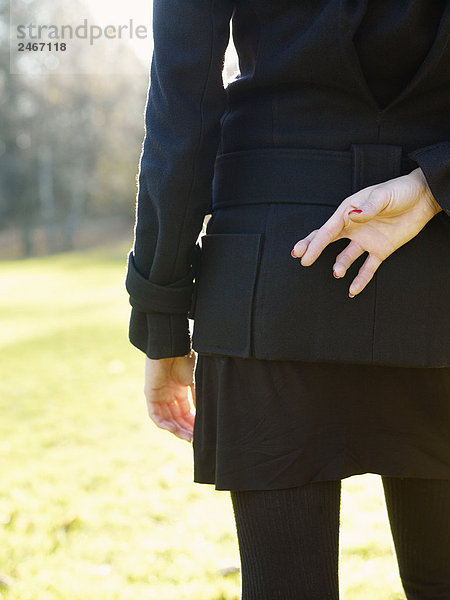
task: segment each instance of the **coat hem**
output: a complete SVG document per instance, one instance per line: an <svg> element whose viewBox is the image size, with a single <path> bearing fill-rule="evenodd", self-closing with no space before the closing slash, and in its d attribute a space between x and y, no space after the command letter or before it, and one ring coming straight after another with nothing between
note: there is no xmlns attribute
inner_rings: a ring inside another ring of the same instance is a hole
<svg viewBox="0 0 450 600"><path fill-rule="evenodd" d="M337 358L333 357L315 357L305 354L292 355L288 353L284 354L276 354L256 353L250 354L246 352L212 346L199 346L194 343L193 348L198 354L209 356L228 356L246 359L275 360L282 360L303 361L317 363L354 364L378 366L389 367L422 368L446 368L450 367L450 360L445 360L436 364L436 360L432 363L425 363L398 361L387 362L373 359L351 359L346 360L341 357Z"/></svg>

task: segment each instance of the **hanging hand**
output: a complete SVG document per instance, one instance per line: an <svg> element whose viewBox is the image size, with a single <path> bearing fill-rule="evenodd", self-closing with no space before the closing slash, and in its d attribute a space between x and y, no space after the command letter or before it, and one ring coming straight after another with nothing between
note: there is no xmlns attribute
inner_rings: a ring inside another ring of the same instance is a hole
<svg viewBox="0 0 450 600"><path fill-rule="evenodd" d="M146 357L145 380L144 392L147 403L148 414L158 427L168 430L176 436L189 442L192 442L194 421L195 395L194 373L196 358L196 353L192 349L189 355L171 358L153 359ZM193 407L189 399L189 389L191 390Z"/></svg>
<svg viewBox="0 0 450 600"><path fill-rule="evenodd" d="M392 179L382 183L364 188L346 198L328 220L318 229L314 230L295 244L291 254L295 257L301 257L301 266L310 266L318 258L325 247L332 242L342 238L350 238L350 242L341 253L337 255L333 268L333 273L336 278L344 277L348 268L365 250L369 253L349 288L349 296L353 297L365 288L384 259L419 233L428 221L442 209L432 194L421 169L417 168L409 174Z"/></svg>

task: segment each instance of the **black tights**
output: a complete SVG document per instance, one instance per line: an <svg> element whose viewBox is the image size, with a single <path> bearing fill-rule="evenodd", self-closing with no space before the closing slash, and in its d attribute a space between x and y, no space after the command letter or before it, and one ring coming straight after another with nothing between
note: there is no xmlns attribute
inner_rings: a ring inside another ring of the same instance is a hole
<svg viewBox="0 0 450 600"><path fill-rule="evenodd" d="M242 570L242 600L335 600L339 599L338 582L338 548L341 481L324 481L289 489L230 491L235 516ZM440 480L386 477L382 477L388 513L402 582L408 600L450 600L450 480Z"/></svg>

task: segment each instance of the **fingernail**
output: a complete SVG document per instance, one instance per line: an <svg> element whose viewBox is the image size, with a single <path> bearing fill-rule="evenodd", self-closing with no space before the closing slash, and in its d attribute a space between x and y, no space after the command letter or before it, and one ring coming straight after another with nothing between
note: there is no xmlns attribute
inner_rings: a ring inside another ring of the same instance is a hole
<svg viewBox="0 0 450 600"><path fill-rule="evenodd" d="M354 213L360 213L363 211L360 209L353 209L355 210L351 210L349 213L349 214Z"/></svg>
<svg viewBox="0 0 450 600"><path fill-rule="evenodd" d="M333 270L333 275L334 277L339 279L341 277L337 275L334 269Z"/></svg>
<svg viewBox="0 0 450 600"><path fill-rule="evenodd" d="M292 257L297 258L294 252L294 250L292 250L291 253Z"/></svg>
<svg viewBox="0 0 450 600"><path fill-rule="evenodd" d="M354 293L353 295L349 293L349 298L353 298L355 295Z"/></svg>

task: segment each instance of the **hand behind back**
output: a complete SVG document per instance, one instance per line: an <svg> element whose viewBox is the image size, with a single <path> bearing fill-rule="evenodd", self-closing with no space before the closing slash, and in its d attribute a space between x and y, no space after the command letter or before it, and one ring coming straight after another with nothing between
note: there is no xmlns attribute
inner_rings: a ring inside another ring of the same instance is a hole
<svg viewBox="0 0 450 600"><path fill-rule="evenodd" d="M342 238L350 238L350 243L337 255L333 270L336 277L343 277L350 266L360 255L367 251L368 255L349 289L349 295L353 296L361 292L369 282L383 260L418 234L428 221L442 209L433 196L422 172L420 167L407 175L365 188L346 198L324 224L296 243L292 252L293 257L301 257L301 266L311 266L328 244ZM168 430L181 439L192 441L194 421L195 393L194 372L197 354L192 350L188 356L158 359L146 358L146 367L144 392L149 416L159 427ZM191 390L193 407L189 400L189 389ZM362 212L351 212L356 209Z"/></svg>
<svg viewBox="0 0 450 600"><path fill-rule="evenodd" d="M365 288L384 259L419 233L428 221L442 209L433 196L421 169L417 168L410 173L360 190L345 199L329 219L319 228L297 242L292 251L292 256L301 258L301 266L311 266L328 244L342 238L350 238L350 242L341 253L337 255L333 268L334 276L338 278L343 277L350 266L365 250L369 253L349 289L349 296L353 297ZM356 209L361 212L351 212Z"/></svg>

